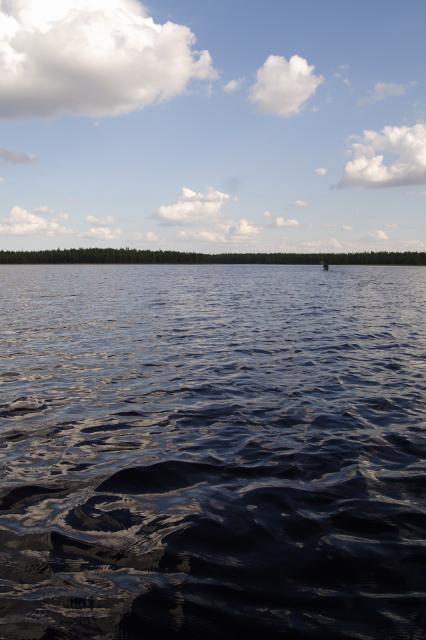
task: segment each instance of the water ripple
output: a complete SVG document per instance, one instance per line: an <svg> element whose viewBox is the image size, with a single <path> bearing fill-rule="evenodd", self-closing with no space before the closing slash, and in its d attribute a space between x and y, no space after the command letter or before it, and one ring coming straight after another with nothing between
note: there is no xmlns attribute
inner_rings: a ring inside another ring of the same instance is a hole
<svg viewBox="0 0 426 640"><path fill-rule="evenodd" d="M0 373L0 637L9 640L73 640L80 638L123 640L165 637L233 639L241 635L298 640L425 640L426 478L426 338L425 327L426 287L423 268L336 267L327 274L317 267L219 266L58 266L2 267Z"/></svg>

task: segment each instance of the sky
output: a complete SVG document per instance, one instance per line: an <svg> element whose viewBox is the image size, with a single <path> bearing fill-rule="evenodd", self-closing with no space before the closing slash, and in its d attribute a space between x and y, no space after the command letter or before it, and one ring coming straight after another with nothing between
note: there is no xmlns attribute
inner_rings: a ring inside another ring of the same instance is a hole
<svg viewBox="0 0 426 640"><path fill-rule="evenodd" d="M319 252L326 251L426 250L426 2L422 0L359 0L355 3L336 0L147 0L0 0L0 249L40 249L93 246L188 250L208 252L281 251Z"/></svg>

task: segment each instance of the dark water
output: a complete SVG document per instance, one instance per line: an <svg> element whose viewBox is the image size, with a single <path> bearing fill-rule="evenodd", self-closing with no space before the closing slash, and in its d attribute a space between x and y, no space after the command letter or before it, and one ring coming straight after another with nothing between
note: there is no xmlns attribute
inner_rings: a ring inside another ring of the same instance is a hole
<svg viewBox="0 0 426 640"><path fill-rule="evenodd" d="M9 267L0 269L0 426L0 637L8 640L198 638L380 639L419 640L426 638L426 439L426 270L421 268L334 268L326 274L319 267L211 266L91 266Z"/></svg>

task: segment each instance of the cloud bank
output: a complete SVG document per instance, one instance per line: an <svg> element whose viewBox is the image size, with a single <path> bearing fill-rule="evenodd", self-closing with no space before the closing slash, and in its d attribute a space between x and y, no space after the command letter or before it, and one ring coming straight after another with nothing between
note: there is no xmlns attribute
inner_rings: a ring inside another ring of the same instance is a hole
<svg viewBox="0 0 426 640"><path fill-rule="evenodd" d="M94 117L109 116L135 111L153 103L168 100L183 92L192 79L211 80L217 77L209 52L194 50L196 37L188 27L170 22L156 24L137 0L1 0L0 5L0 118L46 117L64 114L75 114Z"/></svg>

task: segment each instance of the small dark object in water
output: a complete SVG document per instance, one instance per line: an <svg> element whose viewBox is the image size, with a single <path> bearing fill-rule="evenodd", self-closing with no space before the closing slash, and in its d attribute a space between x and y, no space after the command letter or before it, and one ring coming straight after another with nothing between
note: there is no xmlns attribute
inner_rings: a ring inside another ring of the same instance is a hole
<svg viewBox="0 0 426 640"><path fill-rule="evenodd" d="M328 271L329 269L329 265L326 263L323 264L323 269L324 271Z"/></svg>

